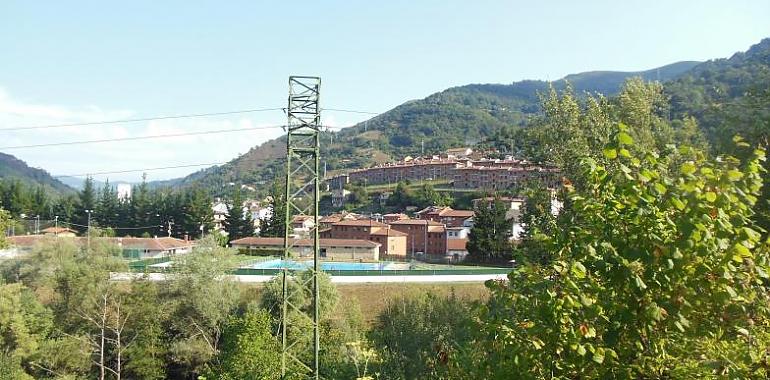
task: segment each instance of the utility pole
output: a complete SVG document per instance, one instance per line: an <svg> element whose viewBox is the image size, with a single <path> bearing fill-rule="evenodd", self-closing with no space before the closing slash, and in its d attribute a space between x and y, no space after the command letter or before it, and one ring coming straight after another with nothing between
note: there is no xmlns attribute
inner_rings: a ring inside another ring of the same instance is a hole
<svg viewBox="0 0 770 380"><path fill-rule="evenodd" d="M37 236L40 232L40 215L36 215L35 224L35 233Z"/></svg>
<svg viewBox="0 0 770 380"><path fill-rule="evenodd" d="M167 229L168 237L171 237L172 233L172 225L174 224L173 222L169 220L167 223L168 225Z"/></svg>
<svg viewBox="0 0 770 380"><path fill-rule="evenodd" d="M91 214L93 210L86 209L85 212L86 212L88 216L87 221L87 250L90 254L91 244L90 246L91 236Z"/></svg>
<svg viewBox="0 0 770 380"><path fill-rule="evenodd" d="M292 238L291 222L295 216L312 216L314 223L309 235L313 242L313 263L310 278L305 282L297 280L299 286L290 291L288 282L295 272L284 266L281 271L282 289L281 331L282 350L281 361L281 379L292 376L286 371L291 363L298 365L306 371L309 378L319 380L319 355L320 347L319 324L319 305L320 299L317 275L319 270L319 255L320 247L318 230L319 222L318 208L319 202L320 111L319 98L321 81L320 77L290 76L289 81L289 92L287 112L287 146L285 188L285 201L284 262L292 257L299 239ZM289 325L301 326L308 322L312 330L313 342L309 348L302 344L297 344L297 337L287 335ZM292 303L293 292L303 292L311 290L312 298L312 307L310 312L303 311L300 306Z"/></svg>
<svg viewBox="0 0 770 380"><path fill-rule="evenodd" d="M56 215L55 218L55 235L58 239L58 232L59 234L58 227L58 215Z"/></svg>

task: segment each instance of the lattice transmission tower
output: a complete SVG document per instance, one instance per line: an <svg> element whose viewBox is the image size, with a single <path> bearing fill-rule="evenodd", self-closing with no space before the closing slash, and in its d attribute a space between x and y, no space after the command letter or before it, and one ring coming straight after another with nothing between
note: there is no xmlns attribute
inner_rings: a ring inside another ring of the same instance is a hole
<svg viewBox="0 0 770 380"><path fill-rule="evenodd" d="M319 325L319 287L317 275L319 270L319 209L320 106L319 101L321 79L317 77L291 76L289 80L289 92L287 112L287 155L285 185L285 229L283 259L288 260L295 256L309 254L298 246L299 239L293 238L292 221L296 216L311 217L314 223L309 233L309 237L312 242L312 267L308 275L300 276L297 272L287 268L282 269L282 300L281 323L282 356L281 363L282 378L286 378L289 373L298 370L306 372L314 379L319 379L319 352L320 348ZM297 305L295 299L304 299L295 295L300 292L311 295L311 305ZM307 341L308 328L312 329L312 342Z"/></svg>

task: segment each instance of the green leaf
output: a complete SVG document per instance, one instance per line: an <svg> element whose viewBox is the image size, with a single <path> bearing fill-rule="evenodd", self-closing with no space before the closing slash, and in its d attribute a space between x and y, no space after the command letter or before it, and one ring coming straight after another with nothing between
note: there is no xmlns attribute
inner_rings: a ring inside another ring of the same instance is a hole
<svg viewBox="0 0 770 380"><path fill-rule="evenodd" d="M586 350L584 346L580 344L578 344L576 348L576 351L578 355L583 356L586 354Z"/></svg>
<svg viewBox="0 0 770 380"><path fill-rule="evenodd" d="M716 199L716 193L710 191L705 194L705 196L706 200L711 203L713 203Z"/></svg>
<svg viewBox="0 0 770 380"><path fill-rule="evenodd" d="M694 164L690 162L686 162L681 165L680 169L681 173L685 175L689 175L695 173L696 169L696 167Z"/></svg>
<svg viewBox="0 0 770 380"><path fill-rule="evenodd" d="M631 136L624 132L620 132L618 135L618 141L622 144L627 145L631 145L633 144L633 140Z"/></svg>
<svg viewBox="0 0 770 380"><path fill-rule="evenodd" d="M603 154L605 158L610 159L614 159L617 157L617 153L616 149L612 148L606 148L603 150Z"/></svg>
<svg viewBox="0 0 770 380"><path fill-rule="evenodd" d="M745 234L747 238L754 241L758 241L761 237L761 234L754 230L748 227L744 227L742 230Z"/></svg>
<svg viewBox="0 0 770 380"><path fill-rule="evenodd" d="M602 348L597 348L594 353L592 359L595 362L599 364L603 363L604 359L604 349Z"/></svg>
<svg viewBox="0 0 770 380"><path fill-rule="evenodd" d="M739 243L736 243L733 247L732 252L733 250L733 260L739 263L743 261L743 258L750 257L751 257L751 253L749 249L745 246Z"/></svg>
<svg viewBox="0 0 770 380"><path fill-rule="evenodd" d="M580 279L585 278L586 274L586 270L582 263L578 261L576 261L572 266L571 270L572 270L573 275Z"/></svg>
<svg viewBox="0 0 770 380"><path fill-rule="evenodd" d="M725 291L729 294L732 299L737 298L738 296L736 292L731 286L727 285L724 286Z"/></svg>
<svg viewBox="0 0 770 380"><path fill-rule="evenodd" d="M655 183L654 187L657 192L662 195L665 194L666 190L666 186L660 183Z"/></svg>
<svg viewBox="0 0 770 380"><path fill-rule="evenodd" d="M630 152L626 149L625 148L621 148L619 151L619 155L623 157L630 158L631 156Z"/></svg>
<svg viewBox="0 0 770 380"><path fill-rule="evenodd" d="M635 285L641 290L645 290L647 287L643 280L640 277L636 276L635 279Z"/></svg>
<svg viewBox="0 0 770 380"><path fill-rule="evenodd" d="M685 206L685 205L682 201L677 198L671 198L671 201L676 208L681 211L682 210L684 210Z"/></svg>
<svg viewBox="0 0 770 380"><path fill-rule="evenodd" d="M731 181L736 181L742 178L744 174L739 171L734 169L727 171L728 179Z"/></svg>

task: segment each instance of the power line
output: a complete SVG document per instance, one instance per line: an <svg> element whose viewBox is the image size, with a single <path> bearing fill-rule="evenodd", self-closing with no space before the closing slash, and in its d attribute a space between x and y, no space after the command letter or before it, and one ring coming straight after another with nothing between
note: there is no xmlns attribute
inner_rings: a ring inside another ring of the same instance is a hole
<svg viewBox="0 0 770 380"><path fill-rule="evenodd" d="M0 147L0 150L8 150L45 147L88 144L124 141L130 141L152 139L201 135L247 131L283 128L285 126L278 125L274 126L267 126L243 128L226 129L202 131L160 135L137 136L133 137L116 138L92 140L87 140L63 142L38 144L12 146ZM344 127L336 127L326 126L325 129L341 129Z"/></svg>
<svg viewBox="0 0 770 380"><path fill-rule="evenodd" d="M342 109L327 108L323 108L322 111L330 111L343 112L361 114L379 115L380 113L375 112L363 111L356 110Z"/></svg>
<svg viewBox="0 0 770 380"><path fill-rule="evenodd" d="M226 129L179 133L159 135L152 135L118 138L91 140L87 140L63 142L38 144L0 147L0 150L7 150L45 147L71 145L74 145L111 142L143 140L148 139L177 137L223 133L224 133L269 129L282 128L282 126L265 126L263 127L256 127L242 128Z"/></svg>
<svg viewBox="0 0 770 380"><path fill-rule="evenodd" d="M91 224L91 228L98 228L105 229L109 228L115 230L136 230L154 228L163 228L164 226L160 224L147 226L137 227L113 227L109 226L105 227ZM88 228L90 226L75 223L62 221L60 219L59 223L62 224L73 226Z"/></svg>
<svg viewBox="0 0 770 380"><path fill-rule="evenodd" d="M223 165L228 162L213 162L211 163L189 164L170 166L150 168L135 169L131 169L111 171L106 171L87 173L81 174L59 175L54 175L53 178L81 177L85 177L97 175L130 173L137 172L153 171L169 169L185 168L194 167L206 166Z"/></svg>
<svg viewBox="0 0 770 380"><path fill-rule="evenodd" d="M272 108L260 108L229 111L207 113L187 114L160 116L154 116L142 118L121 119L113 120L89 122L73 123L56 124L32 126L20 127L0 128L0 132L8 131L32 130L71 127L92 126L112 124L129 123L162 120L208 117L241 114L284 110L280 107ZM380 113L374 112L345 109L325 108L324 110L337 112L341 112L376 115Z"/></svg>
<svg viewBox="0 0 770 380"><path fill-rule="evenodd" d="M251 109L219 112L209 113L189 114L162 116L158 116L142 118L124 119L104 121L60 124L45 125L22 127L0 128L0 131L35 130L40 129L57 128L83 126L90 126L110 124L128 123L148 121L173 119L192 118L218 116L237 114L251 113L282 110L282 108L261 108L257 109Z"/></svg>

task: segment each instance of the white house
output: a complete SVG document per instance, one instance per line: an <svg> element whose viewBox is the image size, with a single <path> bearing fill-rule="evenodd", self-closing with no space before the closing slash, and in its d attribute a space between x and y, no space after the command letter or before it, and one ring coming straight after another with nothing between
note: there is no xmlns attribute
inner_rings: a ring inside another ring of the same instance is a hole
<svg viewBox="0 0 770 380"><path fill-rule="evenodd" d="M213 216L214 220L214 230L219 231L224 231L224 226L225 220L229 213L228 206L227 204L219 199L217 199L212 205Z"/></svg>

